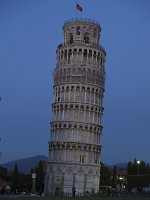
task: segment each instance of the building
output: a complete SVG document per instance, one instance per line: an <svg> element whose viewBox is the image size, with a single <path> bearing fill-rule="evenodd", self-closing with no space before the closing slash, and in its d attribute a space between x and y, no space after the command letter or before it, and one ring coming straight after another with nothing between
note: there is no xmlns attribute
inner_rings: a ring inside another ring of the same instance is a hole
<svg viewBox="0 0 150 200"><path fill-rule="evenodd" d="M55 70L53 74L54 83L53 92L51 131L49 146L49 159L47 165L45 192L46 195L68 194L83 194L87 192L93 192L97 193L99 191L100 171L101 136L102 132L102 116L104 108L103 107L104 88L105 78L105 58L106 54L104 49L99 44L101 28L98 22L87 19L73 19L65 22L63 27L64 33L64 43L58 45L56 53L57 55L57 62Z"/></svg>

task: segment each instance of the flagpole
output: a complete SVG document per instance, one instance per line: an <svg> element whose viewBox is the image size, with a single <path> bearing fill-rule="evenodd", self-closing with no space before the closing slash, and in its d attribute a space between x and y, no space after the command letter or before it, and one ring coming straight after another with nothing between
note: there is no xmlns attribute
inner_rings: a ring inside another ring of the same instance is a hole
<svg viewBox="0 0 150 200"><path fill-rule="evenodd" d="M76 22L77 20L77 0L76 2Z"/></svg>

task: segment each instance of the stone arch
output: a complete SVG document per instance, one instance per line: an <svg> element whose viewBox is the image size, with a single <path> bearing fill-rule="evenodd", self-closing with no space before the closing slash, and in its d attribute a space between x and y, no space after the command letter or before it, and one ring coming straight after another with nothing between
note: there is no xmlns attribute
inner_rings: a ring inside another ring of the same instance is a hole
<svg viewBox="0 0 150 200"><path fill-rule="evenodd" d="M87 87L87 91L90 92L90 87Z"/></svg>
<svg viewBox="0 0 150 200"><path fill-rule="evenodd" d="M63 71L64 76L66 76L66 68L64 68Z"/></svg>
<svg viewBox="0 0 150 200"><path fill-rule="evenodd" d="M92 74L95 78L95 70L94 71L93 69Z"/></svg>
<svg viewBox="0 0 150 200"><path fill-rule="evenodd" d="M82 54L82 49L79 49L79 54Z"/></svg>
<svg viewBox="0 0 150 200"><path fill-rule="evenodd" d="M80 125L79 128L81 131L83 129L83 125Z"/></svg>
<svg viewBox="0 0 150 200"><path fill-rule="evenodd" d="M75 47L73 50L74 55L75 54L77 53L77 49Z"/></svg>
<svg viewBox="0 0 150 200"><path fill-rule="evenodd" d="M62 68L59 73L59 77L61 73L62 75Z"/></svg>
<svg viewBox="0 0 150 200"><path fill-rule="evenodd" d="M87 49L84 49L84 51L83 56L86 57L87 57Z"/></svg>
<svg viewBox="0 0 150 200"><path fill-rule="evenodd" d="M58 87L58 91L59 93L61 89L59 88L61 87Z"/></svg>
<svg viewBox="0 0 150 200"><path fill-rule="evenodd" d="M57 122L55 125L55 129L57 129Z"/></svg>
<svg viewBox="0 0 150 200"><path fill-rule="evenodd" d="M81 112L82 111L84 111L84 106L82 104L80 107Z"/></svg>
<svg viewBox="0 0 150 200"><path fill-rule="evenodd" d="M64 59L66 62L67 58L67 49L65 49L64 55Z"/></svg>
<svg viewBox="0 0 150 200"><path fill-rule="evenodd" d="M65 103L64 109L67 110L68 109L68 105L66 104Z"/></svg>
<svg viewBox="0 0 150 200"><path fill-rule="evenodd" d="M98 52L97 58L98 62L100 58L100 52Z"/></svg>
<svg viewBox="0 0 150 200"><path fill-rule="evenodd" d="M69 86L67 84L66 88L67 92L69 90Z"/></svg>
<svg viewBox="0 0 150 200"><path fill-rule="evenodd" d="M85 44L89 44L89 33L87 32L85 32L83 36L83 40Z"/></svg>
<svg viewBox="0 0 150 200"><path fill-rule="evenodd" d="M68 56L68 63L70 63L70 59L72 54L72 49L69 49Z"/></svg>
<svg viewBox="0 0 150 200"><path fill-rule="evenodd" d="M81 31L81 27L79 26L77 26L76 29L76 34L79 35L80 35Z"/></svg>
<svg viewBox="0 0 150 200"><path fill-rule="evenodd" d="M88 56L91 57L92 57L92 50L89 50L89 52Z"/></svg>
<svg viewBox="0 0 150 200"><path fill-rule="evenodd" d="M73 104L70 104L70 109L73 109Z"/></svg>
<svg viewBox="0 0 150 200"><path fill-rule="evenodd" d="M95 88L93 86L91 90L93 93L95 90Z"/></svg>
<svg viewBox="0 0 150 200"><path fill-rule="evenodd" d="M60 109L61 111L64 107L63 104L60 104Z"/></svg>
<svg viewBox="0 0 150 200"><path fill-rule="evenodd" d="M84 76L86 74L86 70L87 69L83 68L82 73Z"/></svg>
<svg viewBox="0 0 150 200"><path fill-rule="evenodd" d="M59 105L57 105L57 110L59 110Z"/></svg>
<svg viewBox="0 0 150 200"><path fill-rule="evenodd" d="M66 128L67 126L65 122L63 125L63 128Z"/></svg>
<svg viewBox="0 0 150 200"><path fill-rule="evenodd" d="M70 122L68 125L68 128L72 128L72 124Z"/></svg>
<svg viewBox="0 0 150 200"><path fill-rule="evenodd" d="M62 90L63 92L65 88L63 87L65 86L62 86Z"/></svg>
<svg viewBox="0 0 150 200"><path fill-rule="evenodd" d="M82 86L82 90L85 91L85 86Z"/></svg>
<svg viewBox="0 0 150 200"><path fill-rule="evenodd" d="M77 124L74 124L74 128L78 129L77 128Z"/></svg>
<svg viewBox="0 0 150 200"><path fill-rule="evenodd" d="M67 70L67 75L71 75L71 69L69 67Z"/></svg>
<svg viewBox="0 0 150 200"><path fill-rule="evenodd" d="M61 59L63 59L63 58L64 53L62 49L61 54Z"/></svg>
<svg viewBox="0 0 150 200"><path fill-rule="evenodd" d="M79 105L77 103L75 106L75 110L79 109Z"/></svg>
<svg viewBox="0 0 150 200"><path fill-rule="evenodd" d="M89 110L89 106L87 104L86 109L87 110Z"/></svg>
<svg viewBox="0 0 150 200"><path fill-rule="evenodd" d="M101 67L103 67L103 60L102 56L100 60L101 64Z"/></svg>
<svg viewBox="0 0 150 200"><path fill-rule="evenodd" d="M69 49L68 53L72 54L72 49Z"/></svg>
<svg viewBox="0 0 150 200"><path fill-rule="evenodd" d="M54 103L53 105L54 111L56 109L56 105Z"/></svg>
<svg viewBox="0 0 150 200"><path fill-rule="evenodd" d="M90 126L89 129L91 132L93 130L93 126Z"/></svg>
<svg viewBox="0 0 150 200"><path fill-rule="evenodd" d="M91 75L91 69L88 69L88 75Z"/></svg>
<svg viewBox="0 0 150 200"><path fill-rule="evenodd" d="M81 75L81 68L80 67L76 70L78 71L78 75Z"/></svg>
<svg viewBox="0 0 150 200"><path fill-rule="evenodd" d="M80 91L80 86L76 86L76 91Z"/></svg>
<svg viewBox="0 0 150 200"><path fill-rule="evenodd" d="M75 75L76 75L76 68L73 68L72 70L72 74Z"/></svg>

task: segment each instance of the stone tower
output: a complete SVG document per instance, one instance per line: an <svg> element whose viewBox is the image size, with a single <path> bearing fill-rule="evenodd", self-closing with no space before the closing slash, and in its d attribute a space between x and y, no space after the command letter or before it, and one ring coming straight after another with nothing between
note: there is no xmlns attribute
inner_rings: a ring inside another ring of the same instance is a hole
<svg viewBox="0 0 150 200"><path fill-rule="evenodd" d="M70 193L72 196L72 192L76 191L76 194L89 192L93 192L97 193L99 191L100 173L100 163L101 143L103 106L105 75L105 67L104 67L106 52L99 44L101 27L100 27L99 23L88 19L73 19L65 22L63 27L64 33L64 43L58 45L56 53L57 55L57 62L55 70L53 74L54 83L53 92L51 131L49 146L49 157L47 165L47 169L45 191L45 195L54 195L62 193Z"/></svg>

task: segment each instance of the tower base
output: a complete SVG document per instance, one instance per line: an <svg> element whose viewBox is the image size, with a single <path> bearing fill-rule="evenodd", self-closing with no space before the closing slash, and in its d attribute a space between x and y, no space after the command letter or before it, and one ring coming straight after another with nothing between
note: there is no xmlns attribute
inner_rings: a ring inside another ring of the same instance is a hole
<svg viewBox="0 0 150 200"><path fill-rule="evenodd" d="M48 196L58 196L62 195L67 196L73 196L84 195L93 193L97 193L99 192L100 172L100 165L78 164L74 164L57 162L48 162L47 165L47 169L45 183L45 195Z"/></svg>

